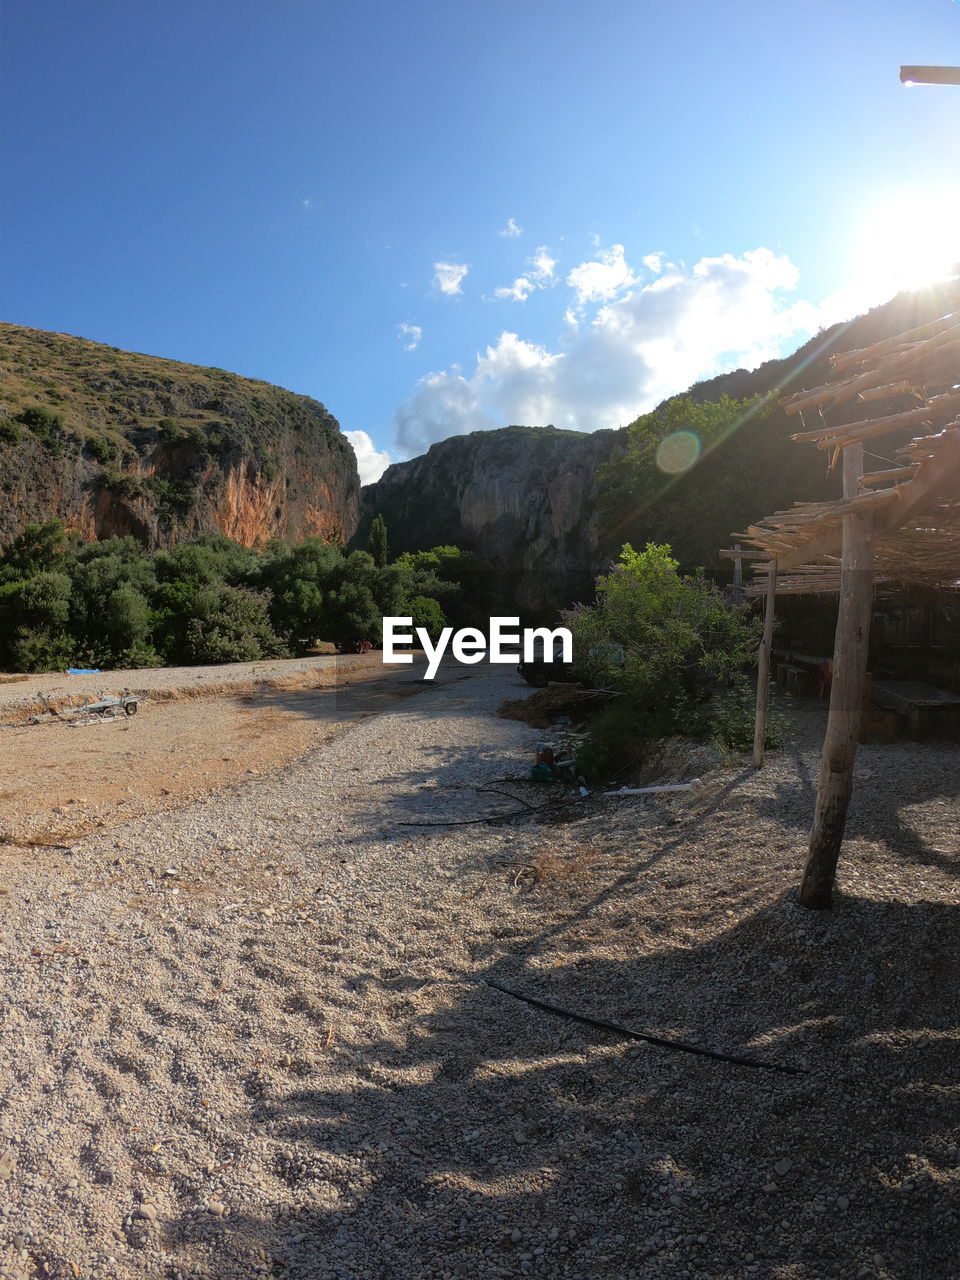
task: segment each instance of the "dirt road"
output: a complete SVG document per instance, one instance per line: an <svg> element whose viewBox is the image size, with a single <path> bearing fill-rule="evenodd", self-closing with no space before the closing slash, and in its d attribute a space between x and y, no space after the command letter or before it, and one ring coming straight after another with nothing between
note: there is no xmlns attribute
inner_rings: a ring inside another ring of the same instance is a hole
<svg viewBox="0 0 960 1280"><path fill-rule="evenodd" d="M108 673L77 677L39 676L0 688L0 747L0 837L9 846L65 843L95 829L149 813L172 809L187 801L280 768L330 739L344 726L423 691L422 660L411 666L383 666L380 654L367 655L213 667ZM16 723L39 692L49 693L57 706L129 687L146 694L138 715L77 728L66 722Z"/></svg>

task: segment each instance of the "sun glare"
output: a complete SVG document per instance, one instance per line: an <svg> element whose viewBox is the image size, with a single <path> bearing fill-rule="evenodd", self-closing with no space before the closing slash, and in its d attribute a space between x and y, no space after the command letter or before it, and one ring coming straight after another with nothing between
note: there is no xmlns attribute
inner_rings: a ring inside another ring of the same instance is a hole
<svg viewBox="0 0 960 1280"><path fill-rule="evenodd" d="M859 276L877 292L889 296L901 291L921 288L955 274L960 257L960 186L953 185L919 191L904 192L885 200L869 213L858 233L855 253Z"/></svg>

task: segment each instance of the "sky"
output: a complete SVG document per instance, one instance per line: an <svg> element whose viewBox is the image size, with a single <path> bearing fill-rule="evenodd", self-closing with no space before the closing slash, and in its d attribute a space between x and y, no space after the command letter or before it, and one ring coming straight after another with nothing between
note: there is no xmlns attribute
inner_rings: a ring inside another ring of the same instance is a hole
<svg viewBox="0 0 960 1280"><path fill-rule="evenodd" d="M801 6L750 0L672 4L627 0L167 0L158 5L120 0L4 0L0 9L0 319L267 380L322 401L350 436L364 479L450 435L516 423L592 430L623 425L698 379L790 352L820 328L942 274L960 255L960 87L901 86L900 64L960 64L960 5L953 0L809 0Z"/></svg>

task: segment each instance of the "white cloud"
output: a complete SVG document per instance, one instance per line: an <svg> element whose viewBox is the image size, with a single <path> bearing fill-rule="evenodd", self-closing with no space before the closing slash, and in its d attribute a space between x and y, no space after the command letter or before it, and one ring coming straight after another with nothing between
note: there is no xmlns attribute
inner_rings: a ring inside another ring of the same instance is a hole
<svg viewBox="0 0 960 1280"><path fill-rule="evenodd" d="M498 231L499 236L505 238L515 238L520 237L523 233L523 229L518 226L514 218L510 216L506 226Z"/></svg>
<svg viewBox="0 0 960 1280"><path fill-rule="evenodd" d="M654 274L659 274L663 269L664 262L662 253L652 253L643 257L642 262L645 267Z"/></svg>
<svg viewBox="0 0 960 1280"><path fill-rule="evenodd" d="M555 352L506 331L478 357L471 374L457 367L427 375L394 417L398 446L409 456L448 436L515 423L556 425L587 431L624 424L696 381L736 366L753 367L780 354L784 346L820 328L820 311L809 303L785 299L782 294L796 287L798 272L788 259L762 248L737 255L704 258L687 271L669 263L651 284L624 289L624 282L633 276L618 245L593 263L607 275L573 271L567 279L579 298L597 300L591 315L568 311L560 350Z"/></svg>
<svg viewBox="0 0 960 1280"><path fill-rule="evenodd" d="M403 322L398 325L398 333L401 340L403 342L404 350L409 352L416 350L422 338L422 328L417 325Z"/></svg>
<svg viewBox="0 0 960 1280"><path fill-rule="evenodd" d="M378 451L369 435L361 430L343 431L343 433L353 447L356 457L361 485L373 483L377 481L392 461L388 451Z"/></svg>
<svg viewBox="0 0 960 1280"><path fill-rule="evenodd" d="M525 276L520 276L514 280L513 284L509 286L500 286L495 289L494 294L495 298L502 300L509 300L523 302L527 299L535 287L531 280Z"/></svg>
<svg viewBox="0 0 960 1280"><path fill-rule="evenodd" d="M461 285L469 270L468 265L442 261L434 264L434 285L443 295L452 296L462 293Z"/></svg>
<svg viewBox="0 0 960 1280"><path fill-rule="evenodd" d="M534 290L546 287L555 282L554 272L557 260L551 256L546 246L540 246L527 261L529 269L525 274L516 278L511 286L501 286L495 289L494 297L498 299L524 302Z"/></svg>
<svg viewBox="0 0 960 1280"><path fill-rule="evenodd" d="M553 280L557 260L551 256L546 246L539 246L530 260L531 270L529 274L534 281L544 287Z"/></svg>
<svg viewBox="0 0 960 1280"><path fill-rule="evenodd" d="M636 280L630 267L625 260L623 244L614 244L608 251L600 250L594 260L585 262L574 268L567 276L567 282L577 293L577 305L581 307L590 302L610 300L618 293L634 285Z"/></svg>

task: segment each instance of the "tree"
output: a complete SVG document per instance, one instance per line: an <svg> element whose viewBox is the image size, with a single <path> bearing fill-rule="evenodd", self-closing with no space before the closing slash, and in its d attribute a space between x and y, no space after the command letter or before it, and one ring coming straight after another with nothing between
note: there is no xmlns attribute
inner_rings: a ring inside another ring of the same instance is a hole
<svg viewBox="0 0 960 1280"><path fill-rule="evenodd" d="M67 549L67 537L63 520L55 519L45 523L28 523L21 532L7 546L0 557L0 582L9 582L27 578L36 573L54 570L61 566Z"/></svg>
<svg viewBox="0 0 960 1280"><path fill-rule="evenodd" d="M388 564L388 543L386 526L382 517L379 513L371 523L367 541L367 550L372 557L377 567L382 568Z"/></svg>
<svg viewBox="0 0 960 1280"><path fill-rule="evenodd" d="M424 628L432 640L437 640L446 623L443 612L437 600L430 597L417 595L410 600L405 607L407 611L406 616L411 616L413 629Z"/></svg>
<svg viewBox="0 0 960 1280"><path fill-rule="evenodd" d="M681 564L690 569L717 564L717 553L733 529L744 528L760 514L777 506L784 484L785 458L790 430L775 397L755 397L739 400L723 395L719 400L700 402L688 396L674 397L628 426L626 455L601 466L596 476L602 487L602 521L607 545L611 554L625 542L669 542Z"/></svg>
<svg viewBox="0 0 960 1280"><path fill-rule="evenodd" d="M713 690L734 680L755 654L759 623L742 608L731 606L716 587L701 575L683 576L669 546L650 544L641 553L626 544L613 571L597 579L597 603L591 607L580 606L562 615L574 636L575 660L580 671L594 683L622 690L632 702L638 732L651 736L704 731L710 720L708 697Z"/></svg>
<svg viewBox="0 0 960 1280"><path fill-rule="evenodd" d="M61 669L70 663L74 644L68 630L71 584L68 576L59 572L39 572L27 578L0 586L0 661L9 669L20 671L40 671Z"/></svg>
<svg viewBox="0 0 960 1280"><path fill-rule="evenodd" d="M449 624L456 628L472 625L484 626L492 615L508 612L507 605L502 602L491 566L476 554L451 545L439 545L429 550L402 554L394 564L402 571L405 600L410 603L416 596L432 597L438 601ZM401 612L406 616L410 611L409 603L404 603Z"/></svg>
<svg viewBox="0 0 960 1280"><path fill-rule="evenodd" d="M268 613L268 601L262 594L221 583L200 588L193 602L193 615L187 623L185 642L190 661L200 664L252 661L268 657L287 657L284 646L272 630Z"/></svg>

